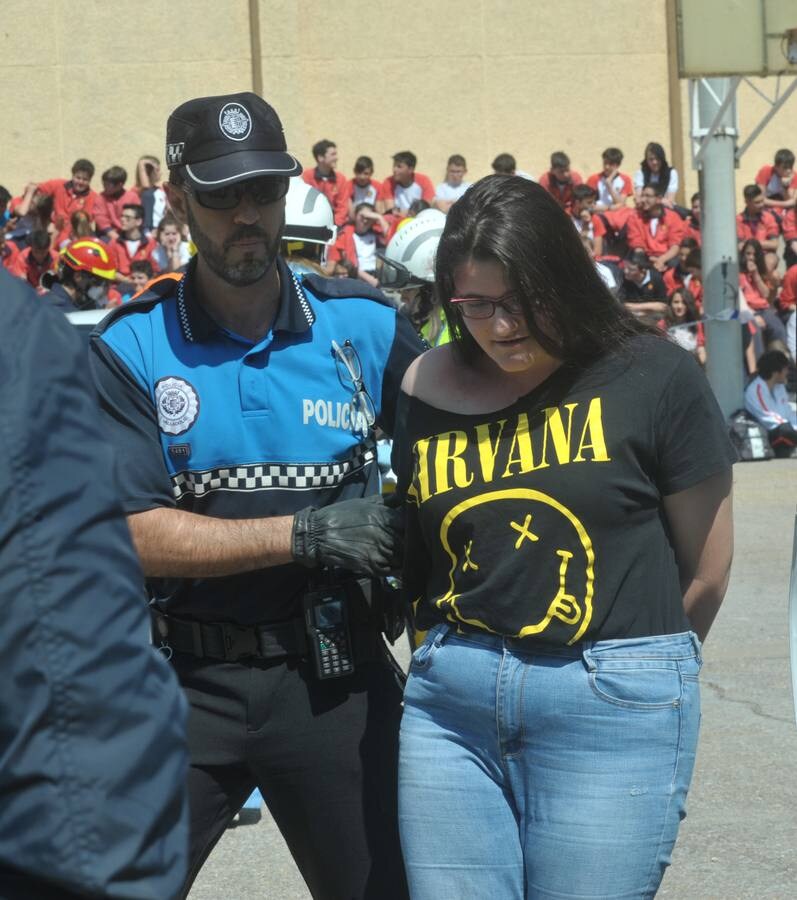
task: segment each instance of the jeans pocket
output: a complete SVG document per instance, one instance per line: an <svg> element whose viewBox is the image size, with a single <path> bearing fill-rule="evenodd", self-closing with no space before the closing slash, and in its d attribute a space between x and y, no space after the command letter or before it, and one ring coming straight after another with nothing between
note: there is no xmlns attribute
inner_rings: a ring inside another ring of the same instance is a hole
<svg viewBox="0 0 797 900"><path fill-rule="evenodd" d="M412 653L410 663L410 672L416 672L425 670L430 666L433 656L440 646L449 630L448 625L437 625L430 629L421 645Z"/></svg>
<svg viewBox="0 0 797 900"><path fill-rule="evenodd" d="M629 709L650 710L680 707L683 695L683 677L676 660L627 660L613 659L609 660L589 659L588 663L590 687L595 695L606 702Z"/></svg>

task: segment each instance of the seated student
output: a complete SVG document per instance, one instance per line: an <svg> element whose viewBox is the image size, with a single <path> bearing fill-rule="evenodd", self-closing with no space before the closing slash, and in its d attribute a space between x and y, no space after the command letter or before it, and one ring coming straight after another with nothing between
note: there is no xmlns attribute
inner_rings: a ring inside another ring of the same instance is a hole
<svg viewBox="0 0 797 900"><path fill-rule="evenodd" d="M36 288L40 287L42 276L49 272L54 272L57 266L58 258L57 253L50 249L50 236L45 230L36 230L30 234L29 246L20 252L17 263L17 273L20 277L25 278L32 287Z"/></svg>
<svg viewBox="0 0 797 900"><path fill-rule="evenodd" d="M630 250L641 249L649 256L654 267L661 272L665 270L669 261L677 256L684 229L684 223L678 214L664 206L661 186L655 183L644 186L639 196L638 206L627 219L627 240Z"/></svg>
<svg viewBox="0 0 797 900"><path fill-rule="evenodd" d="M180 271L190 261L191 255L187 241L183 241L179 225L176 219L171 213L167 213L162 218L156 230L156 239L157 245L153 251L152 258L159 271L165 273Z"/></svg>
<svg viewBox="0 0 797 900"><path fill-rule="evenodd" d="M582 183L582 179L579 173L571 170L569 157L563 151L558 151L551 154L550 161L550 169L540 177L539 184L549 192L563 209L569 212L572 202L574 187Z"/></svg>
<svg viewBox="0 0 797 900"><path fill-rule="evenodd" d="M358 156L354 164L353 177L347 184L347 197L349 206L348 217L350 221L354 222L355 207L361 203L369 203L375 207L381 182L373 179L374 167L373 160L368 156Z"/></svg>
<svg viewBox="0 0 797 900"><path fill-rule="evenodd" d="M494 173L498 174L515 175L529 180L534 181L534 177L530 174L517 168L515 157L508 153L501 153L495 157L491 165Z"/></svg>
<svg viewBox="0 0 797 900"><path fill-rule="evenodd" d="M666 290L662 277L656 269L651 266L651 262L643 250L636 249L631 251L624 261L624 275L623 286L625 305L635 316L653 324L662 318L667 313Z"/></svg>
<svg viewBox="0 0 797 900"><path fill-rule="evenodd" d="M655 142L651 142L646 145L643 159L638 170L634 174L633 183L636 200L640 198L644 187L651 185L657 186L664 205L670 208L674 207L679 184L679 178L677 170L669 165L663 146Z"/></svg>
<svg viewBox="0 0 797 900"><path fill-rule="evenodd" d="M683 269L686 273L684 280L684 287L688 289L694 298L698 310L702 315L703 307L702 257L701 248L695 247L689 253L681 264Z"/></svg>
<svg viewBox="0 0 797 900"><path fill-rule="evenodd" d="M91 181L95 172L95 166L87 159L78 159L72 166L70 179L57 178L38 183L38 192L42 195L53 199L52 221L55 227L55 235L52 246L58 247L68 236L70 215L77 210L85 211L92 219L98 194L91 189Z"/></svg>
<svg viewBox="0 0 797 900"><path fill-rule="evenodd" d="M134 190L138 195L138 199L131 200L142 205L145 211L144 230L148 233L159 225L167 210L166 194L161 184L162 177L159 158L151 155L146 155L139 158L136 169L136 176Z"/></svg>
<svg viewBox="0 0 797 900"><path fill-rule="evenodd" d="M7 240L5 228L0 228L0 264L12 274L18 277L22 277L20 269L20 251L13 241Z"/></svg>
<svg viewBox="0 0 797 900"><path fill-rule="evenodd" d="M339 232L335 244L328 251L328 263L335 263L335 273L345 277L358 278L375 287L380 284L376 274L378 265L377 250L384 245L382 236L388 232L388 225L383 216L376 212L374 206L368 203L361 203L356 206L354 223L347 225ZM375 225L380 229L378 234Z"/></svg>
<svg viewBox="0 0 797 900"><path fill-rule="evenodd" d="M685 221L685 235L694 239L697 243L698 247L702 245L701 222L701 197L699 192L695 192L692 196L690 201L691 205L691 210Z"/></svg>
<svg viewBox="0 0 797 900"><path fill-rule="evenodd" d="M305 167L301 177L305 182L325 195L332 206L336 226L340 227L347 221L349 211L348 182L344 175L336 171L338 156L337 144L329 140L323 139L314 144L312 148L312 154L315 161L315 167Z"/></svg>
<svg viewBox="0 0 797 900"><path fill-rule="evenodd" d="M693 237L687 236L681 239L679 246L678 255L665 270L663 274L664 283L669 295L674 291L684 287L686 279L690 276L686 268L686 261L692 250L698 247L698 243Z"/></svg>
<svg viewBox="0 0 797 900"><path fill-rule="evenodd" d="M668 332L670 339L692 354L702 366L706 364L705 335L703 325L700 321L700 314L694 297L688 289L682 287L673 291L668 297L668 308L664 318L658 325Z"/></svg>
<svg viewBox="0 0 797 900"><path fill-rule="evenodd" d="M151 262L146 259L140 259L131 261L130 272L129 286L127 291L121 295L121 303L129 302L135 295L141 292L154 277L155 271Z"/></svg>
<svg viewBox="0 0 797 900"><path fill-rule="evenodd" d="M624 300L623 277L623 271L614 261L595 260L594 241L582 232L581 239L586 251L595 264L596 269L602 280L614 297L620 301Z"/></svg>
<svg viewBox="0 0 797 900"><path fill-rule="evenodd" d="M76 210L70 217L70 228L66 233L64 239L59 243L58 250L60 251L78 238L87 238L95 236L94 224L87 213L82 210Z"/></svg>
<svg viewBox="0 0 797 900"><path fill-rule="evenodd" d="M97 235L108 240L115 240L119 235L121 228L120 216L123 208L126 204L139 204L139 196L136 191L124 188L128 173L120 166L113 166L102 173L101 179L104 189L98 194L94 207L94 220Z"/></svg>
<svg viewBox="0 0 797 900"><path fill-rule="evenodd" d="M789 360L785 353L778 350L769 350L758 359L758 374L748 386L744 394L745 408L765 429L776 457L782 458L791 456L797 447L797 417L789 402L786 386L789 368Z"/></svg>
<svg viewBox="0 0 797 900"><path fill-rule="evenodd" d="M794 153L788 149L784 148L778 150L775 155L773 164L762 166L755 177L755 182L764 190L765 206L779 215L788 210L794 210L797 196L797 175L794 171L795 159Z"/></svg>
<svg viewBox="0 0 797 900"><path fill-rule="evenodd" d="M30 182L25 188L22 194L11 199L8 209L9 215L9 220L7 228L7 236L15 241L18 246L24 246L28 241L31 233L36 230L45 230L50 236L52 245L56 234L56 229L52 220L54 204L52 195L46 195L39 191L37 182Z"/></svg>
<svg viewBox="0 0 797 900"><path fill-rule="evenodd" d="M759 326L764 329L764 339L767 344L773 341L779 341L784 347L787 340L785 326L773 308L771 302L776 294L776 286L772 273L768 271L760 242L754 239L748 239L742 245L739 258L739 286L748 307L754 315Z"/></svg>
<svg viewBox="0 0 797 900"><path fill-rule="evenodd" d="M744 186L743 193L746 208L736 216L737 239L740 252L744 243L749 240L755 240L759 242L766 255L766 262L768 270L772 272L776 270L778 262L777 252L780 229L778 223L773 214L765 209L765 199L763 189L757 184Z"/></svg>
<svg viewBox="0 0 797 900"><path fill-rule="evenodd" d="M155 240L143 233L144 210L140 204L126 204L123 208L121 216L121 226L119 236L108 245L117 274L117 279L124 289L128 289L131 282L131 263L135 260L147 259L151 262L155 271L160 271L154 256L157 245Z"/></svg>
<svg viewBox="0 0 797 900"><path fill-rule="evenodd" d="M433 206L446 214L454 202L460 198L470 186L471 183L464 180L467 170L467 166L465 158L457 153L449 157L447 164L445 181L437 185Z"/></svg>
<svg viewBox="0 0 797 900"><path fill-rule="evenodd" d="M797 262L797 209L794 208L784 211L781 221L781 227L785 245L784 254L784 262L787 269L793 267Z"/></svg>
<svg viewBox="0 0 797 900"><path fill-rule="evenodd" d="M594 256L601 257L603 253L603 237L606 232L606 227L601 218L592 212L597 195L594 188L585 184L580 184L573 187L570 216L574 226L580 235L590 238L593 242Z"/></svg>
<svg viewBox="0 0 797 900"><path fill-rule="evenodd" d="M623 158L623 154L621 150L615 147L609 147L602 152L602 170L589 176L586 183L597 192L597 200L595 206L596 211L618 210L625 207L627 198L633 195L633 187L630 176L619 171Z"/></svg>
<svg viewBox="0 0 797 900"><path fill-rule="evenodd" d="M793 360L797 360L797 351L794 338L795 330L797 323L797 266L791 266L784 275L778 299L778 307L782 318L786 326L788 351Z"/></svg>
<svg viewBox="0 0 797 900"><path fill-rule="evenodd" d="M413 201L421 199L431 204L435 194L434 187L428 176L416 172L417 158L411 151L400 151L393 156L393 174L383 181L378 194L377 211L381 213L390 213L402 219L407 216Z"/></svg>

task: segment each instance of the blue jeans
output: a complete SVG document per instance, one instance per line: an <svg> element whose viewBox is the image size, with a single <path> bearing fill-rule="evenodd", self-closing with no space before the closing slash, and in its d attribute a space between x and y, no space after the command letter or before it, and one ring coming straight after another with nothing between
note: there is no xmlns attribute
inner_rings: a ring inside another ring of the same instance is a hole
<svg viewBox="0 0 797 900"><path fill-rule="evenodd" d="M399 812L402 847L412 900L503 900L507 898L653 898L670 860L693 769L700 717L698 675L701 664L699 640L692 633L583 643L571 648L531 650L519 641L490 635L456 634L446 625L437 625L413 655L401 728L399 775Z"/></svg>

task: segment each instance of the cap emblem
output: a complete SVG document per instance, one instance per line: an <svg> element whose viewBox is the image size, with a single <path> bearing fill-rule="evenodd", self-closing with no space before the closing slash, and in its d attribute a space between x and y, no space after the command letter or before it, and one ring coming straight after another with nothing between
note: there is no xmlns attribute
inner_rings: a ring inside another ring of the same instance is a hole
<svg viewBox="0 0 797 900"><path fill-rule="evenodd" d="M224 136L231 140L240 141L244 140L250 135L252 128L252 119L246 108L239 103L227 103L221 110L219 116L219 126Z"/></svg>

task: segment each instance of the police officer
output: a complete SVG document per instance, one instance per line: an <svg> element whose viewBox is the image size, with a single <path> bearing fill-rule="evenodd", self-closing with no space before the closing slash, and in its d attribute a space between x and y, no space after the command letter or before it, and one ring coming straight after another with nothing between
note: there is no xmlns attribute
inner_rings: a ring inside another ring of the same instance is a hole
<svg viewBox="0 0 797 900"><path fill-rule="evenodd" d="M130 526L155 598L157 639L172 660L192 706L190 725L191 880L255 784L259 787L313 895L318 898L401 897L407 894L395 823L395 762L402 685L379 634L378 577L394 569L400 554L400 515L379 499L372 427L391 432L399 387L406 367L422 348L408 323L363 283L293 275L278 254L289 180L303 170L288 152L280 120L270 105L251 93L188 100L172 113L167 126L168 198L175 215L188 224L198 252L184 275L172 274L154 282L147 294L112 313L92 339L92 365L120 465Z"/></svg>
<svg viewBox="0 0 797 900"><path fill-rule="evenodd" d="M149 644L149 623L140 570L116 490L112 450L105 440L95 397L85 384L85 347L63 315L47 307L27 284L0 269L0 496L0 762L0 896L5 900L69 900L80 897L164 900L180 892L187 864L188 814L185 779L188 762L185 741L187 706L172 671Z"/></svg>

